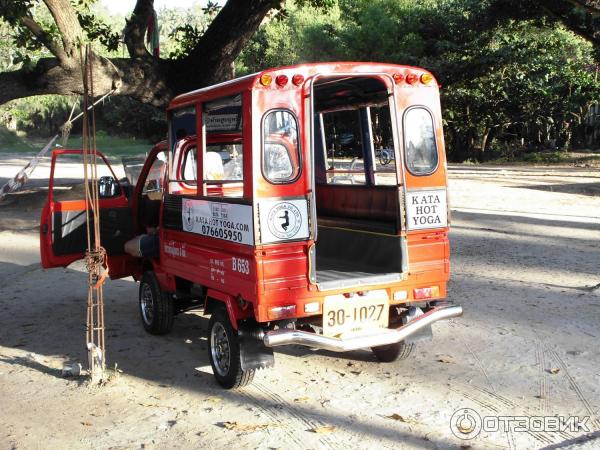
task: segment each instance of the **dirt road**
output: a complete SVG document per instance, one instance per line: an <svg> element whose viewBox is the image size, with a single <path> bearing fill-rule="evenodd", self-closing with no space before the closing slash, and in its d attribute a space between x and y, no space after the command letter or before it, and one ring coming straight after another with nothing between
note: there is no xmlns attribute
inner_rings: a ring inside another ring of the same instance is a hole
<svg viewBox="0 0 600 450"><path fill-rule="evenodd" d="M78 361L85 364L84 340L86 287L80 265L47 271L40 269L35 227L44 193L36 189L11 197L0 213L0 448L302 448L454 448L464 445L474 448L599 448L600 439L600 174L587 169L509 168L458 166L451 168L450 197L453 215L451 299L464 306L464 317L435 325L433 341L422 343L411 360L389 364L377 363L368 350L341 355L295 347L276 351L276 369L259 372L254 385L238 393L222 391L213 381L206 353L206 318L190 313L177 317L174 331L167 337L148 336L141 327L137 307L137 285L128 279L107 283L107 348L109 363L118 367L115 377L104 387L88 387L83 380L62 378L62 364ZM553 431L527 421L527 431L492 429L505 416L535 417L556 415L581 417L590 431ZM472 440L462 441L454 436L449 423L454 413L488 417L486 428ZM12 172L6 164L0 164L0 183Z"/></svg>

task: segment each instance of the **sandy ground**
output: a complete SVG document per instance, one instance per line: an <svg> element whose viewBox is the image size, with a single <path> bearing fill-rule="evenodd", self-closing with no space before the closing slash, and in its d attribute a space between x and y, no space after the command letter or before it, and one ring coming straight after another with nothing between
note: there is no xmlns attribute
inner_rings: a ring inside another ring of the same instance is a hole
<svg viewBox="0 0 600 450"><path fill-rule="evenodd" d="M47 271L40 269L36 225L45 194L43 188L48 167L42 167L24 192L10 197L0 211L0 448L250 448L254 449L423 448L600 448L600 290L600 267L600 174L589 169L451 166L450 195L452 210L452 278L449 298L464 306L464 317L434 325L434 340L422 343L409 360L387 364L377 363L369 351L358 351L342 355L293 347L276 351L276 368L259 372L252 386L242 391L224 392L214 383L206 353L206 317L191 313L177 317L173 333L163 338L144 333L137 310L137 285L130 280L108 282L106 288L107 353L110 365L119 369L104 387L88 386L84 379L65 379L60 374L64 363L85 362L84 338L86 285L80 265ZM483 431L474 439L462 442L451 433L450 422L454 411L470 408L482 417L515 416L591 416L586 423L591 432L521 431ZM22 160L6 157L0 164L0 183L13 174ZM324 426L336 427L326 434L312 431Z"/></svg>

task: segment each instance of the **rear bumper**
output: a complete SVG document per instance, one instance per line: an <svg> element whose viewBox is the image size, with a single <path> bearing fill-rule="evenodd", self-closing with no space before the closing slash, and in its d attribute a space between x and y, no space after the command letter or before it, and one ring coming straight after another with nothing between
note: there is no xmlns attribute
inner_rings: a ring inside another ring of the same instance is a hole
<svg viewBox="0 0 600 450"><path fill-rule="evenodd" d="M281 329L265 333L263 340L266 347L273 347L294 344L338 352L342 352L397 343L440 320L461 316L463 311L461 306L442 306L434 308L399 328L378 330L370 334L347 338L341 338L327 337L313 333L295 330Z"/></svg>

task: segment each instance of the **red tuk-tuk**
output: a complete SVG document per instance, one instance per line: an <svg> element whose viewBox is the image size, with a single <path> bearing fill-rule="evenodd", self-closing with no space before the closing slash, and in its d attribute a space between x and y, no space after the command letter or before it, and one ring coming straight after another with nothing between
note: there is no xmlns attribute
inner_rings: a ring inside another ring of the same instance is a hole
<svg viewBox="0 0 600 450"><path fill-rule="evenodd" d="M370 347L379 361L391 361L409 356L417 336L430 332L432 322L462 315L461 307L444 301L449 273L447 178L438 85L432 74L420 68L378 63L321 63L271 69L177 96L168 107L169 138L152 149L132 191L108 172L103 178L106 194L100 199L102 243L107 247L109 271L112 279L131 275L139 284L140 315L145 329L154 335L170 332L176 312L199 308L210 317L208 355L217 381L227 389L250 383L257 368L274 365L273 347L294 344L341 352ZM48 202L41 217L41 250L43 267L65 266L82 256L85 246L85 201L58 199L54 196L51 176ZM124 241L156 227L158 254L153 257L133 257L123 252ZM52 175L57 158L64 150L53 154Z"/></svg>

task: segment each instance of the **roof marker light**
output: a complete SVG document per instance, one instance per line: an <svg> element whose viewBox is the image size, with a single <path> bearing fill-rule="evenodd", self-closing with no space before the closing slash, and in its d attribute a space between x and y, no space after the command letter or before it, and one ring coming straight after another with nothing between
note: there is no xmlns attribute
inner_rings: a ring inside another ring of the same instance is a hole
<svg viewBox="0 0 600 450"><path fill-rule="evenodd" d="M272 81L272 77L270 74L266 73L264 74L262 74L260 78L260 83L264 86L270 86L270 85Z"/></svg>
<svg viewBox="0 0 600 450"><path fill-rule="evenodd" d="M295 74L292 78L292 83L297 86L301 85L304 81L304 76L300 74Z"/></svg>
<svg viewBox="0 0 600 450"><path fill-rule="evenodd" d="M285 86L288 82L288 77L285 75L278 75L276 78L276 84L280 87L281 87Z"/></svg>
<svg viewBox="0 0 600 450"><path fill-rule="evenodd" d="M411 85L415 84L417 82L418 78L418 76L417 75L413 73L408 73L410 74L406 75L406 82Z"/></svg>
<svg viewBox="0 0 600 450"><path fill-rule="evenodd" d="M392 76L394 80L395 84L400 84L404 79L405 78L403 74L398 73L394 73Z"/></svg>
<svg viewBox="0 0 600 450"><path fill-rule="evenodd" d="M421 83L424 84L428 84L433 80L433 76L431 74L427 73L423 73L420 78Z"/></svg>

